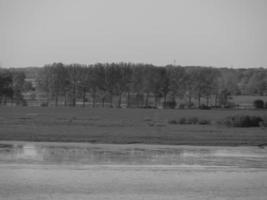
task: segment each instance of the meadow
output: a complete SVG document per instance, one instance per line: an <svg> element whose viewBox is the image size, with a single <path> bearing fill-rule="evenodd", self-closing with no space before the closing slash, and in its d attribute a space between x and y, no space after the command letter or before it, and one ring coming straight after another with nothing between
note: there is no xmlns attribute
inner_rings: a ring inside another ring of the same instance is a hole
<svg viewBox="0 0 267 200"><path fill-rule="evenodd" d="M27 141L73 142L109 143L122 144L140 143L149 144L197 145L209 145L213 146L222 145L232 146L247 145L267 145L267 133L266 128L262 127L244 128L231 128L215 123L227 117L238 114L242 114L260 116L267 116L267 110L193 110L135 109L93 108L71 107L0 107L0 140ZM190 124L185 125L168 123L171 120L177 120L183 117L187 118L196 117L203 120L207 120L212 123L208 125Z"/></svg>

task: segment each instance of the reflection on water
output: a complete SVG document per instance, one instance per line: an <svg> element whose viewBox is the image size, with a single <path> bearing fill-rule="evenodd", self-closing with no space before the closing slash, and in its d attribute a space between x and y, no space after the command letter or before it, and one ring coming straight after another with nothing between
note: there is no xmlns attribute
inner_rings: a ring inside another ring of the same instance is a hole
<svg viewBox="0 0 267 200"><path fill-rule="evenodd" d="M123 164L132 165L136 164L141 165L190 165L213 166L227 166L242 167L267 168L267 150L254 147L206 147L184 146L138 145L114 145L80 144L42 143L22 143L14 144L11 143L7 144L0 144L0 163L11 163L64 164L84 164L88 165Z"/></svg>

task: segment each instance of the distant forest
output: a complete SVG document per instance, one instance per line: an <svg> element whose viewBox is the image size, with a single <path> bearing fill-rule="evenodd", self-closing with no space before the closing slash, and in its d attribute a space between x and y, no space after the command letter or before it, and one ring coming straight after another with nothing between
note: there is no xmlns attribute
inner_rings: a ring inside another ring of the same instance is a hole
<svg viewBox="0 0 267 200"><path fill-rule="evenodd" d="M35 67L0 69L0 101L2 105L11 102L17 104L21 104L25 103L24 94L31 91L38 93L46 94L47 104L71 106L75 106L78 101L84 103L89 102L88 96L89 94L93 108L97 102L113 104L114 98L116 98L116 106L121 107L122 101L125 102L127 107L134 106L145 107L151 105L151 97L155 107L161 105L168 107L176 107L176 99L185 99L185 107L198 107L203 106L201 102L205 101L205 106L212 106L225 107L229 104L228 99L231 95L258 95L262 96L267 95L267 69L263 68L236 69L192 66L176 66L170 65L164 66L156 66L149 64L117 63L101 63L90 65L54 63L40 68ZM194 105L192 100L197 103Z"/></svg>

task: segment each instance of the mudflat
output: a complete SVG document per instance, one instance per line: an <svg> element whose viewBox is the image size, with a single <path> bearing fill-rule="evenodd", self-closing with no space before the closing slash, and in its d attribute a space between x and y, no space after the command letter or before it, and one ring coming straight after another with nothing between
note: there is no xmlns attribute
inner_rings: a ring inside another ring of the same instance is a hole
<svg viewBox="0 0 267 200"><path fill-rule="evenodd" d="M68 200L77 199L81 200L90 199L131 199L135 200L148 199L154 200L167 199L195 200L200 199L259 200L265 200L267 196L267 170L230 169L217 169L189 168L185 168L162 166L96 166L83 168L79 168L62 166L6 166L0 165L0 199L11 200L37 200L35 199L49 200L53 199L58 200Z"/></svg>
<svg viewBox="0 0 267 200"><path fill-rule="evenodd" d="M143 199L156 200L166 199L171 200L179 199L184 200L211 199L230 200L265 200L267 195L267 156L265 148L251 147L220 147L153 145L144 145L138 144L130 145L72 143L1 142L0 147L0 199L11 200L31 200L40 199L44 200L99 199L128 199L139 200Z"/></svg>

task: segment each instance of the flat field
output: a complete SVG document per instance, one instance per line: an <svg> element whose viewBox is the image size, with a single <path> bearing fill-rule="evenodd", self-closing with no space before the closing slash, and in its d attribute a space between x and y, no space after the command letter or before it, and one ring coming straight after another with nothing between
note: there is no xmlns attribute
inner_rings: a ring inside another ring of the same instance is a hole
<svg viewBox="0 0 267 200"><path fill-rule="evenodd" d="M128 144L133 143L158 144L195 145L225 145L229 146L244 145L263 145L267 144L267 131L263 128L229 128L221 125L217 125L216 121L221 120L227 116L238 114L244 114L262 116L267 116L267 111L261 110L175 110L141 109L120 109L96 108L98 109L77 107L73 108L65 107L0 107L0 140L35 141L80 142L103 143ZM177 125L167 123L170 120L177 120L183 117L197 117L201 119L211 120L212 125Z"/></svg>

